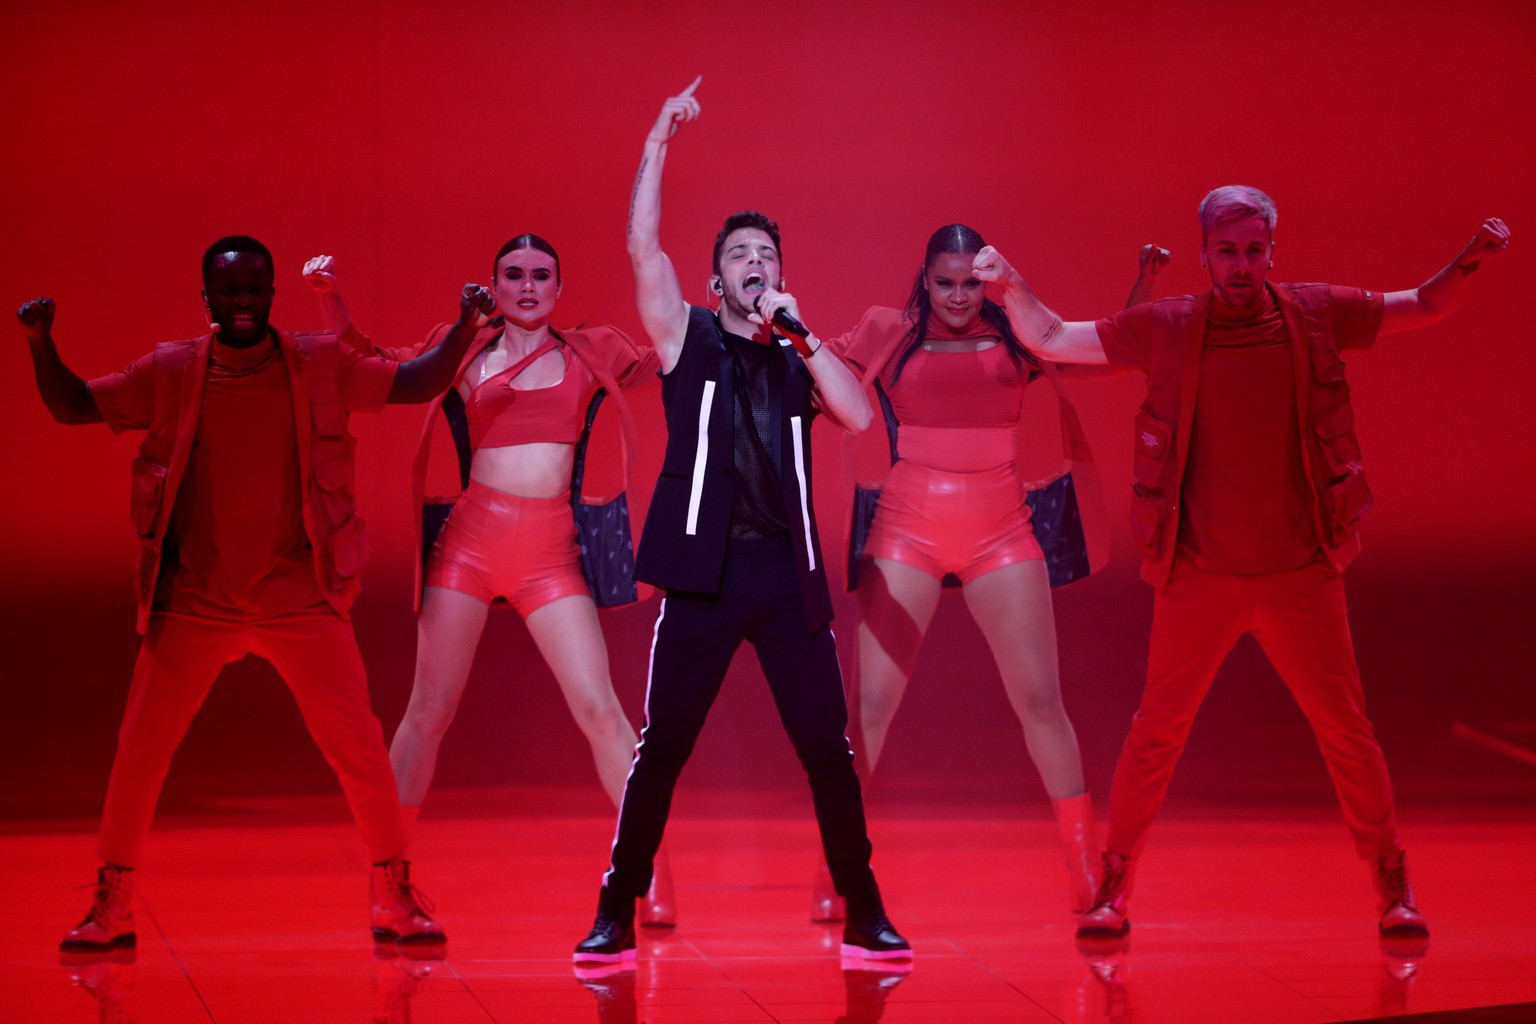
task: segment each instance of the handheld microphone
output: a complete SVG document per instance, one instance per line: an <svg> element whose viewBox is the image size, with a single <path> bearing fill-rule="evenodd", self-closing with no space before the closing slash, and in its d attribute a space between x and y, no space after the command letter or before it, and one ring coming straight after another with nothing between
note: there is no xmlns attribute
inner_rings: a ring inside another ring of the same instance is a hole
<svg viewBox="0 0 1536 1024"><path fill-rule="evenodd" d="M820 349L811 349L809 341L809 330L796 318L781 309L775 311L772 317L772 323L787 335L789 341L799 355L807 359ZM754 298L754 312L759 312L759 298Z"/></svg>
<svg viewBox="0 0 1536 1024"><path fill-rule="evenodd" d="M773 325L788 334L796 336L801 339L806 338L810 333L808 328L795 317L781 309L775 311L772 318ZM760 299L754 298L754 311L759 311Z"/></svg>

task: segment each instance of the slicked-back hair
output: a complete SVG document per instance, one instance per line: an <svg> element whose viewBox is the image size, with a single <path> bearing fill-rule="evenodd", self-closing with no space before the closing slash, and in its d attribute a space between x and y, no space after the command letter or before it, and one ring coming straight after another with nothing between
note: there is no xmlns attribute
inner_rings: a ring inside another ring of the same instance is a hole
<svg viewBox="0 0 1536 1024"><path fill-rule="evenodd" d="M726 218L715 240L712 255L712 273L719 276L721 268L721 256L726 240L731 233L742 228L755 228L766 232L782 259L782 251L778 224L761 212L750 210L744 210L733 214Z"/></svg>
<svg viewBox="0 0 1536 1024"><path fill-rule="evenodd" d="M931 307L925 280L929 267L939 255L958 254L975 256L986 244L981 235L970 227L960 224L951 224L937 230L930 236L925 251L923 263L917 273L905 310L912 324L903 342L890 382L894 388L906 363L926 339ZM1040 366L1038 362L1019 341L1010 326L1004 309L992 300L984 298L979 316L996 329L1016 367L1028 364L1032 368Z"/></svg>
<svg viewBox="0 0 1536 1024"><path fill-rule="evenodd" d="M528 232L512 238L501 247L493 262L493 280L498 272L501 259L511 252L529 248L546 253L554 260L557 284L561 281L560 259L552 244L540 236Z"/></svg>

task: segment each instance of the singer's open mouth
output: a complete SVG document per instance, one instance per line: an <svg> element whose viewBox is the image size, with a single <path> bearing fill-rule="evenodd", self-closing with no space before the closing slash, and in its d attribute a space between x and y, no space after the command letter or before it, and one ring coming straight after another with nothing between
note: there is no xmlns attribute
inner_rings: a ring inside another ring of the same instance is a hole
<svg viewBox="0 0 1536 1024"><path fill-rule="evenodd" d="M754 272L749 274L743 279L742 284L743 290L749 293L760 294L766 289L766 281L763 275L759 273Z"/></svg>

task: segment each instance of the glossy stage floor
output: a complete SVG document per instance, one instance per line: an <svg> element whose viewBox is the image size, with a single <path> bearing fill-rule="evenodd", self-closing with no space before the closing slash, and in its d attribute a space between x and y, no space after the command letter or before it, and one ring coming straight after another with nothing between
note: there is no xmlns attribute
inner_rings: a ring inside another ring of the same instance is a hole
<svg viewBox="0 0 1536 1024"><path fill-rule="evenodd" d="M1373 897L1336 814L1325 807L1190 806L1160 822L1138 886L1129 943L1082 948L1073 938L1052 823L988 807L871 804L877 864L892 915L917 950L910 967L839 962L837 929L807 921L815 842L807 805L793 794L682 790L668 842L678 887L679 927L643 932L637 966L613 972L573 970L569 951L588 926L612 822L584 790L539 787L444 791L424 817L414 852L417 879L435 901L452 940L442 951L375 948L365 928L363 857L338 795L249 800L161 816L139 884L137 951L63 960L53 945L89 903L92 865L89 821L8 821L0 845L11 925L0 931L0 1021L422 1022L1165 1021L1325 1022L1408 1014L1436 1021L1536 1021L1536 897L1529 866L1536 830L1528 811L1451 808L1416 817L1408 831L1415 882L1434 933L1427 945L1382 948L1374 932Z"/></svg>

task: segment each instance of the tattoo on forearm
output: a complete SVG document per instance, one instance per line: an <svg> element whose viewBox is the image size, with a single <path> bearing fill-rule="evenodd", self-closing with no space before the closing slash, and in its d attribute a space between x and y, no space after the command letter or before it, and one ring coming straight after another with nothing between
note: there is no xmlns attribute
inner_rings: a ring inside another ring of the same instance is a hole
<svg viewBox="0 0 1536 1024"><path fill-rule="evenodd" d="M632 234L635 211L642 179L648 165L648 157L643 156L639 167L633 187L627 227L627 234Z"/></svg>
<svg viewBox="0 0 1536 1024"><path fill-rule="evenodd" d="M1043 347L1047 345L1063 327L1063 322L1059 315L1052 315L1052 322L1041 337L1040 346Z"/></svg>

